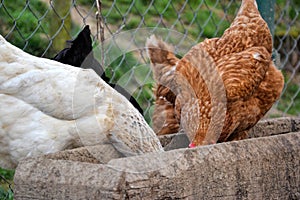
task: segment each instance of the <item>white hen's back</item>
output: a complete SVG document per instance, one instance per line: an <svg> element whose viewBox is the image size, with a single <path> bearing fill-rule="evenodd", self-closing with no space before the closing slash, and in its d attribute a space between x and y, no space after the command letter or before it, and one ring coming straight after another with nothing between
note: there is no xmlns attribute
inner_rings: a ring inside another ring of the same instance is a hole
<svg viewBox="0 0 300 200"><path fill-rule="evenodd" d="M0 120L1 125L0 134L0 167L14 168L20 159L29 156L35 156L62 150L69 146L81 144L88 145L111 142L118 150L126 155L137 155L143 153L163 150L157 137L139 113L128 100L104 82L94 71L76 68L47 59L34 57L6 42L4 38L0 35L0 93L1 97L0 106L1 115Z"/></svg>

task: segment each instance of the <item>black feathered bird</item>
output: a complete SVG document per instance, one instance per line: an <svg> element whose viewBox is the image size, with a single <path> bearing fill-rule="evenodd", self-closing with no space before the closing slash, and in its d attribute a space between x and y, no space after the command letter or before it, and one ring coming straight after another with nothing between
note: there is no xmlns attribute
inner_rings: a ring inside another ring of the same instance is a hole
<svg viewBox="0 0 300 200"><path fill-rule="evenodd" d="M143 115L143 111L136 100L123 88L117 84L109 83L110 79L106 76L104 71L102 67L98 61L94 57L92 50L92 41L90 35L91 33L88 25L86 25L82 31L78 35L74 40L67 41L68 47L60 51L53 59L59 62L77 67L88 69L87 68L93 69L107 84L108 84L117 91L127 98L138 111Z"/></svg>

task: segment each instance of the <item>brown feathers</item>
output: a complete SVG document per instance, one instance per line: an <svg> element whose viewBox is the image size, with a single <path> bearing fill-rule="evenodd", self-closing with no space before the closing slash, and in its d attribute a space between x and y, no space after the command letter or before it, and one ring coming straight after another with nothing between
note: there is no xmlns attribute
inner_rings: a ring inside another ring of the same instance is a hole
<svg viewBox="0 0 300 200"><path fill-rule="evenodd" d="M246 138L248 130L259 121L279 97L283 87L283 77L280 71L276 69L271 59L272 47L272 38L267 25L260 15L255 0L243 0L237 16L221 38L207 39L195 46L180 60L175 57L168 45L152 36L147 42L148 52L152 65L154 77L158 84L156 93L156 107L152 118L165 120L153 120L153 128L157 134L164 134L173 133L175 129L170 127L179 122L181 126L189 137L193 145L200 145ZM169 93L176 94L173 96Z"/></svg>
<svg viewBox="0 0 300 200"><path fill-rule="evenodd" d="M175 114L175 103L176 95L172 91L172 90L164 85L165 82L168 81L168 77L173 77L171 76L166 76L167 79L162 75L167 74L174 72L176 62L180 60L172 53L172 48L166 44L157 40L153 40L153 43L147 43L148 54L151 60L151 63L158 68L161 68L161 70L157 70L158 74L154 74L154 78L157 79L163 78L161 84L158 84L154 91L156 99L155 103L154 114L152 119L153 123L153 128L154 132L158 135L162 135L166 134L175 133L179 131L179 122ZM154 42L157 41L158 43Z"/></svg>

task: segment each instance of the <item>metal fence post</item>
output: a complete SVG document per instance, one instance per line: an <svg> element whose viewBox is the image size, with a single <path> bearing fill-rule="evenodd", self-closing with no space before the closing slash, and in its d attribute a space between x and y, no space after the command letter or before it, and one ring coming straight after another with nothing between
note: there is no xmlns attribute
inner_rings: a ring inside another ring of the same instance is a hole
<svg viewBox="0 0 300 200"><path fill-rule="evenodd" d="M274 24L275 10L275 0L256 0L260 13L263 18L267 23L273 38L274 38L274 32L275 28ZM275 63L276 67L280 65L280 56L278 52L274 49L273 48L272 58Z"/></svg>
<svg viewBox="0 0 300 200"><path fill-rule="evenodd" d="M275 5L275 0L256 0L258 5L258 8L263 18L267 23L271 32L272 36L274 36L274 31L275 27L274 27Z"/></svg>

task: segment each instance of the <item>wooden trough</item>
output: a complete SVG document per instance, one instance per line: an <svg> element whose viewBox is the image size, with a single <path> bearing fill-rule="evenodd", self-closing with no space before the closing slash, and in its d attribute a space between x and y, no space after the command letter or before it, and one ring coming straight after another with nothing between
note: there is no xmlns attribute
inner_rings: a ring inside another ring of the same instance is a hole
<svg viewBox="0 0 300 200"><path fill-rule="evenodd" d="M281 118L269 120L263 120L253 128L247 140L223 143L191 149L179 147L186 147L188 142L184 134L179 134L161 138L161 142L170 150L163 153L153 153L135 157L123 158L110 147L105 148L110 158L104 156L101 162L93 156L95 152L103 152L103 148L93 147L76 149L36 158L25 159L19 165L16 171L14 180L15 186L15 199L130 199L237 199L300 199L300 118Z"/></svg>

